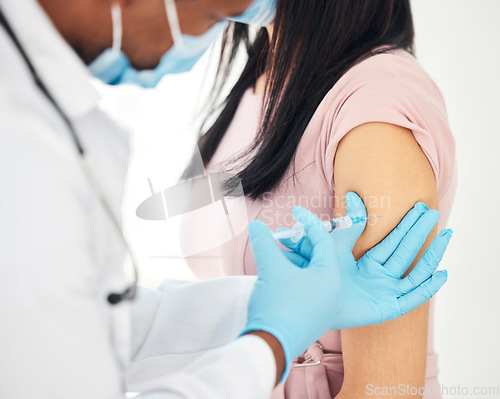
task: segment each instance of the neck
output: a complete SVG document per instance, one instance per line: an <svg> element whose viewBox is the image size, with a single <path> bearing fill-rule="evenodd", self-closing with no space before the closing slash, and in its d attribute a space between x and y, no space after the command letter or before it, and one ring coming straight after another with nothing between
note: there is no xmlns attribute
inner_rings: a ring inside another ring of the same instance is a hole
<svg viewBox="0 0 500 399"><path fill-rule="evenodd" d="M266 26L266 29L268 33L269 38L271 41L273 36L274 30L274 22L270 23L270 24Z"/></svg>
<svg viewBox="0 0 500 399"><path fill-rule="evenodd" d="M99 55L105 48L109 47L112 40L112 31L110 10L109 3L104 1L96 1L92 2L80 1L68 1L62 8L59 0L38 0L40 4L60 34L75 51L85 63L89 63Z"/></svg>
<svg viewBox="0 0 500 399"><path fill-rule="evenodd" d="M122 49L129 59L130 63L137 69L150 69L155 67L158 63L161 55L165 53L172 47L173 43L166 12L162 1L159 7L140 8L141 2L130 3L130 6L124 6L123 11L123 26L124 32Z"/></svg>
<svg viewBox="0 0 500 399"><path fill-rule="evenodd" d="M62 8L59 0L38 0L53 23L63 37L87 65L96 58L106 49L112 47L112 26L110 5L108 1L75 0L69 1ZM137 2L123 2L122 11L123 36L122 49L133 66L139 69L146 69L153 68L158 64L160 56L166 52L173 44L166 15L162 7L145 7L151 3Z"/></svg>

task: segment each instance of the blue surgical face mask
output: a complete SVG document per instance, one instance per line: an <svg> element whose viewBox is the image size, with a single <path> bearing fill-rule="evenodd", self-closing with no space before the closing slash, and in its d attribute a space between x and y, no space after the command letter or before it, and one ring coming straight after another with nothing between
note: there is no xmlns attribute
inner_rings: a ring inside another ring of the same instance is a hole
<svg viewBox="0 0 500 399"><path fill-rule="evenodd" d="M106 50L89 65L89 69L93 75L109 85L134 84L147 88L155 87L164 75L186 72L191 69L227 26L227 22L223 21L215 25L201 36L193 36L181 34L176 8L173 0L165 0L165 5L174 44L161 59L157 67L151 70L137 70L132 67L127 57L121 50L122 26L121 9L119 4L113 3L111 10L113 30L113 47Z"/></svg>
<svg viewBox="0 0 500 399"><path fill-rule="evenodd" d="M264 27L268 25L275 20L276 12L276 0L254 0L247 10L238 16L229 18L229 20L242 23L244 24L253 25Z"/></svg>

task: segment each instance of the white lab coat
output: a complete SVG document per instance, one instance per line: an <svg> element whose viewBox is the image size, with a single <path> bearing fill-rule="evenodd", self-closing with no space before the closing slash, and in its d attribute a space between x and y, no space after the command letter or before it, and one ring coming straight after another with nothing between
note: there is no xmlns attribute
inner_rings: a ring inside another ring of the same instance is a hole
<svg viewBox="0 0 500 399"><path fill-rule="evenodd" d="M0 216L0 398L16 399L47 398L123 398L125 391L137 391L149 398L261 398L270 396L275 376L275 363L270 348L259 338L253 336L235 339L245 324L248 298L255 280L249 277L235 277L198 283L166 282L156 291L140 289L137 302L110 306L105 299L109 292L122 290L126 285L122 264L124 251L119 240L78 162L76 149L66 126L52 105L34 83L25 63L5 31L0 28ZM42 79L75 127L94 164L115 210L120 210L129 152L127 135L98 109L98 96L88 82L88 71L55 30L35 0L0 0L0 6Z"/></svg>

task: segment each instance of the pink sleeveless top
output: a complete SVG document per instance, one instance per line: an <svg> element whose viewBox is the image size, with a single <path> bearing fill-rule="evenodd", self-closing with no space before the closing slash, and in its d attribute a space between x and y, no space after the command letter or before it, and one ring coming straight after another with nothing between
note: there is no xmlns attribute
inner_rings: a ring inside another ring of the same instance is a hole
<svg viewBox="0 0 500 399"><path fill-rule="evenodd" d="M335 154L340 140L355 127L368 122L384 122L410 129L430 162L436 178L441 216L440 229L446 225L454 194L455 180L455 144L448 125L446 108L440 91L428 75L422 70L413 56L401 49L389 53L376 55L355 66L344 75L325 97L315 113L300 142L295 162L295 176L289 170L280 186L260 201L236 200L226 205L228 212L199 211L194 218L186 217L181 238L189 265L200 278L210 278L228 275L257 274L245 227L249 220L260 219L269 225L271 229L293 225L292 208L302 204L323 218L332 217L334 213L333 167ZM272 398L319 398L334 397L340 390L343 379L342 349L339 331L330 331L297 362L311 356L313 363L321 359L321 366L295 367L286 383L275 390ZM228 161L246 149L255 139L261 117L263 96L255 94L250 88L243 97L231 125L208 167L209 174L225 169ZM433 307L431 303L426 383L430 385L437 384L437 358L433 350ZM210 226L210 237L192 237L198 223ZM192 247L204 240L213 244L203 248ZM426 399L440 398L439 392L425 394Z"/></svg>

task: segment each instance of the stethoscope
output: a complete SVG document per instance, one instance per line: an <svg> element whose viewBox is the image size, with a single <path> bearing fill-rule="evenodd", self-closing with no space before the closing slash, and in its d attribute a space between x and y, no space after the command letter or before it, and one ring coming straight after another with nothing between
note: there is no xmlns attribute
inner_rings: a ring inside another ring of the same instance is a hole
<svg viewBox="0 0 500 399"><path fill-rule="evenodd" d="M67 126L71 135L79 155L78 157L83 170L88 179L105 211L112 223L129 255L132 264L133 274L133 281L122 293L110 293L107 297L108 302L113 305L117 304L124 300L132 300L136 295L138 279L138 270L136 258L132 249L122 230L120 223L112 208L104 190L95 172L75 129L72 123L55 100L45 85L36 71L33 65L5 17L0 8L0 24L5 30L12 40L25 62L37 86L58 112Z"/></svg>

